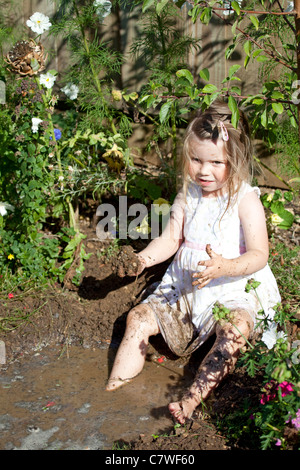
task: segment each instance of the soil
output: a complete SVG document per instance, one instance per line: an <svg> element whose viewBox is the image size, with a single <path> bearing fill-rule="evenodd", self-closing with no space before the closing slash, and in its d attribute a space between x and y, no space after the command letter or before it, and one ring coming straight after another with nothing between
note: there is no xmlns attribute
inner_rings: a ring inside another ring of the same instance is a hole
<svg viewBox="0 0 300 470"><path fill-rule="evenodd" d="M81 222L81 231L86 234L85 245L86 251L92 255L85 262L85 269L79 286L62 286L57 284L38 291L27 291L16 293L9 301L0 303L0 318L15 316L18 327L0 336L6 346L6 359L8 364L22 355L30 355L38 345L42 347L58 343L69 347L98 348L102 343L118 345L123 335L128 311L140 302L154 282L160 280L169 263L165 263L147 270L138 276L132 277L127 276L121 277L117 275L118 266L114 255L109 256L112 246L110 241L101 241L96 237L95 222L84 218ZM220 450L247 449L247 443L239 442L228 443L218 431L215 422L230 413L243 399L258 400L261 385L257 379L252 379L239 368L225 380L209 399L205 408L195 413L194 419L185 426L180 428L172 427L166 435L141 434L130 445L133 450L176 450ZM178 365L183 361L174 356L166 347L159 336L151 340L148 355L157 354ZM192 372L213 342L213 337L205 346L184 361ZM287 245L293 247L299 243L299 223L295 230L278 232L280 238L285 237ZM130 258L134 253L129 246L125 245L122 252L126 267ZM141 239L131 243L135 251L139 251L145 244ZM32 311L31 318L22 324L22 315ZM122 445L122 436L115 435L116 442ZM133 271L137 268L135 259L133 259ZM296 330L291 327L291 334L296 335Z"/></svg>

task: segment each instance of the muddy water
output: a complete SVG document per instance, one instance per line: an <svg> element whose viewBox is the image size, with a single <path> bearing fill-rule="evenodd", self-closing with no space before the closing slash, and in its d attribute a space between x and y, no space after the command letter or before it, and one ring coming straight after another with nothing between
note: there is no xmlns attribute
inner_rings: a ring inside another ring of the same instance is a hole
<svg viewBox="0 0 300 470"><path fill-rule="evenodd" d="M167 409L168 402L178 398L190 377L183 368L176 367L172 361L157 362L152 356L148 357L143 372L130 383L115 392L104 392L105 385L116 350L105 346L101 349L93 350L72 346L66 352L58 347L48 347L22 358L7 366L1 366L0 385L0 450L67 450L96 449L105 450L116 448L116 441L128 441L137 439L140 434L158 434L170 431L174 426Z"/></svg>

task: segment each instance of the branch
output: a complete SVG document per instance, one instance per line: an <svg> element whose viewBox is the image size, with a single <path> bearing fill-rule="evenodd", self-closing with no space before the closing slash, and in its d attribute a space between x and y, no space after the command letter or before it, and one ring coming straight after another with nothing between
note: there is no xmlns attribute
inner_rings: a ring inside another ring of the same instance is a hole
<svg viewBox="0 0 300 470"><path fill-rule="evenodd" d="M269 98L265 96L260 96L259 94L259 98L265 101L288 104L289 105L293 104L295 103L291 100L278 99L274 98ZM171 99L178 100L184 98L189 98L188 94L184 96L166 95L162 95L161 98L164 99ZM230 96L240 100L247 99L253 95L243 96L245 95L240 95L236 93L230 93ZM200 93L202 92L198 93L198 96L205 96L213 94L211 93ZM224 93L220 93L220 96L227 97L229 96L228 92ZM254 97L255 98L256 94Z"/></svg>
<svg viewBox="0 0 300 470"><path fill-rule="evenodd" d="M248 10L240 9L240 13L257 14L271 15L282 16L294 16L297 12L294 10L286 12L287 11L276 12L262 11L252 10ZM222 7L214 7L213 5L212 9L214 10L223 11L235 11L232 7L231 9ZM201 6L209 6L207 1L203 1ZM195 6L195 1L189 1L188 3L194 4ZM280 3L279 6L282 10ZM279 4L278 0L277 1Z"/></svg>
<svg viewBox="0 0 300 470"><path fill-rule="evenodd" d="M284 19L286 23L290 28L293 32L295 35L296 31L296 30L294 26L292 25L287 17L288 16L283 16ZM286 13L284 12L279 0L276 0L277 3L282 13ZM293 15L297 14L296 13L295 9L294 11L293 9Z"/></svg>
<svg viewBox="0 0 300 470"><path fill-rule="evenodd" d="M277 57L274 57L274 54L270 52L266 49L261 46L257 41L250 36L250 35L240 28L236 27L236 30L240 32L242 34L250 41L254 44L260 49L262 50L273 59L273 60L296 73L297 69L288 64ZM220 9L218 8L214 9L213 7L213 13L219 18L223 21L227 20L222 16L218 14L215 10ZM232 22L228 22L229 25L233 26Z"/></svg>

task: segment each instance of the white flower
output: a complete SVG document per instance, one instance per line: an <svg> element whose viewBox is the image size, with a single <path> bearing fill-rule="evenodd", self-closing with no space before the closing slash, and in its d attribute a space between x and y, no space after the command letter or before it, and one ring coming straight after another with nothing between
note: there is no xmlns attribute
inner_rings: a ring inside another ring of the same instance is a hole
<svg viewBox="0 0 300 470"><path fill-rule="evenodd" d="M286 336L284 332L277 332L277 324L274 322L272 322L269 328L263 334L261 340L265 343L268 348L268 349L272 349L275 344L276 344L277 340L281 338L285 340Z"/></svg>
<svg viewBox="0 0 300 470"><path fill-rule="evenodd" d="M292 12L294 9L294 1L288 1L287 4L287 8L283 11L288 12Z"/></svg>
<svg viewBox="0 0 300 470"><path fill-rule="evenodd" d="M37 118L32 118L32 128L31 128L33 133L34 133L38 132L38 128L39 124L44 120Z"/></svg>
<svg viewBox="0 0 300 470"><path fill-rule="evenodd" d="M49 17L44 15L44 14L37 12L35 12L26 23L28 27L30 27L32 31L38 34L42 34L43 32L48 30L51 26L51 22L49 21Z"/></svg>
<svg viewBox="0 0 300 470"><path fill-rule="evenodd" d="M48 72L48 73L40 75L40 84L45 86L46 88L51 89L53 86L56 79L56 75L55 77L51 72Z"/></svg>
<svg viewBox="0 0 300 470"><path fill-rule="evenodd" d="M226 16L231 14L234 13L234 10L231 5L231 0L223 0L223 7L227 9L224 12L223 10L223 15L225 15ZM242 3L242 0L237 0L237 1L240 7Z"/></svg>
<svg viewBox="0 0 300 470"><path fill-rule="evenodd" d="M79 88L77 85L70 83L63 88L62 87L62 91L66 94L69 99L74 100L77 98L79 90Z"/></svg>
<svg viewBox="0 0 300 470"><path fill-rule="evenodd" d="M110 14L112 6L111 2L108 0L95 0L93 4L96 9L96 13L98 16L100 21L101 21L107 16Z"/></svg>
<svg viewBox="0 0 300 470"><path fill-rule="evenodd" d="M7 214L7 210L9 210L13 211L14 209L14 208L11 204L4 202L0 202L0 214L1 216L5 216Z"/></svg>

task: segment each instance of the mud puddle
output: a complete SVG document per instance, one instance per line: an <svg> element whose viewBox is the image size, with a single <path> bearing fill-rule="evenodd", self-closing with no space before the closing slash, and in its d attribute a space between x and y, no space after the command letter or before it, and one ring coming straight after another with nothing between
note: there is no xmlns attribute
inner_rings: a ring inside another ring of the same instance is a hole
<svg viewBox="0 0 300 470"><path fill-rule="evenodd" d="M143 372L130 383L115 392L104 392L105 385L116 350L105 346L94 350L73 346L63 351L61 347L48 347L20 359L7 366L1 366L0 385L0 450L106 450L117 448L116 441L129 442L144 433L162 434L170 431L174 425L167 409L168 402L179 398L179 394L186 386L190 376L182 367L174 365L172 361L157 362L157 357L148 356Z"/></svg>

